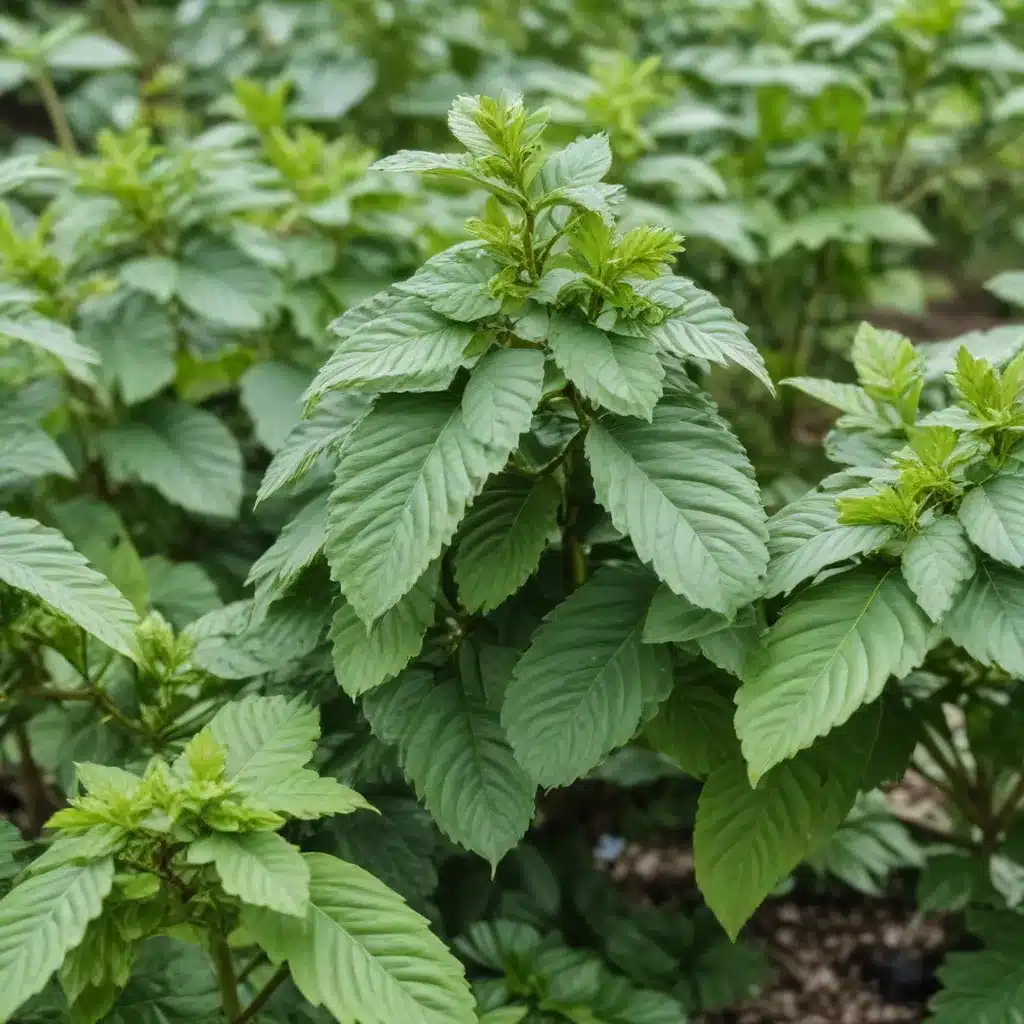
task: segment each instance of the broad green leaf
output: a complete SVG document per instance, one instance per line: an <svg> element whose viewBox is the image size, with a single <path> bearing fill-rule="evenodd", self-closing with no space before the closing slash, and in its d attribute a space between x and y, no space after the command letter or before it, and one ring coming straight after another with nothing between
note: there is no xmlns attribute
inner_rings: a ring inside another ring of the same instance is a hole
<svg viewBox="0 0 1024 1024"><path fill-rule="evenodd" d="M19 419L6 420L0 416L0 430L4 439L0 451L0 489L20 487L49 475L73 479L75 473L62 448L41 428L31 422Z"/></svg>
<svg viewBox="0 0 1024 1024"><path fill-rule="evenodd" d="M153 256L129 260L121 265L119 271L120 280L130 288L146 293L162 304L166 304L174 296L177 286L177 263L166 257Z"/></svg>
<svg viewBox="0 0 1024 1024"><path fill-rule="evenodd" d="M638 417L649 421L662 392L663 370L651 341L640 337L609 334L590 324L563 313L554 313L550 320L548 343L557 364L586 397L600 406L620 415Z"/></svg>
<svg viewBox="0 0 1024 1024"><path fill-rule="evenodd" d="M143 565L149 581L150 603L157 610L177 629L182 629L194 620L221 607L222 603L216 585L202 566L194 562L174 563L161 556L151 556L143 559Z"/></svg>
<svg viewBox="0 0 1024 1024"><path fill-rule="evenodd" d="M118 994L130 977L137 949L135 942L125 936L119 927L120 922L112 915L103 915L90 923L81 944L67 956L59 972L60 985L71 1007L71 1019L77 1024L95 1024L106 1017Z"/></svg>
<svg viewBox="0 0 1024 1024"><path fill-rule="evenodd" d="M229 519L237 517L242 499L243 481L243 458L236 439L226 425L212 413L180 402L158 401L139 410L134 418L104 430L99 439L107 470L112 480L118 483L136 482L151 486L170 502L197 514Z"/></svg>
<svg viewBox="0 0 1024 1024"><path fill-rule="evenodd" d="M227 777L238 789L258 796L267 787L286 780L304 766L312 757L320 732L318 711L300 699L290 700L282 696L262 697L251 696L226 704L210 722L209 727L215 739L227 752Z"/></svg>
<svg viewBox="0 0 1024 1024"><path fill-rule="evenodd" d="M1024 306L1024 271L1007 271L999 274L985 283L985 288L995 296L1012 305L1020 307ZM1021 96L1024 101L1024 90L1021 90Z"/></svg>
<svg viewBox="0 0 1024 1024"><path fill-rule="evenodd" d="M989 479L970 490L961 504L958 515L960 521L974 545L992 558L1017 568L1024 568L1024 473L1003 473Z"/></svg>
<svg viewBox="0 0 1024 1024"><path fill-rule="evenodd" d="M943 623L944 630L951 639L982 664L999 666L1014 676L1024 676L1024 572L988 562L981 562L964 592L957 598Z"/></svg>
<svg viewBox="0 0 1024 1024"><path fill-rule="evenodd" d="M611 169L612 153L607 135L601 133L577 140L551 155L541 168L533 187L541 196L558 190L598 184Z"/></svg>
<svg viewBox="0 0 1024 1024"><path fill-rule="evenodd" d="M776 258L799 246L812 251L819 250L830 241L860 243L874 241L907 246L924 246L933 244L934 240L917 216L909 211L890 204L871 205L818 209L798 217L783 226L772 235L769 248L771 257Z"/></svg>
<svg viewBox="0 0 1024 1024"><path fill-rule="evenodd" d="M346 601L335 612L330 633L336 678L343 691L354 699L368 692L396 675L420 652L426 631L435 620L435 603L439 582L439 563L433 563L410 591L368 628Z"/></svg>
<svg viewBox="0 0 1024 1024"><path fill-rule="evenodd" d="M421 391L442 391L448 387L462 364L465 350L473 335L472 327L451 320L434 311L421 298L409 297L390 308L387 312L356 330L339 344L304 394L307 407L311 407L329 391L337 389L367 393Z"/></svg>
<svg viewBox="0 0 1024 1024"><path fill-rule="evenodd" d="M728 616L696 606L686 598L676 594L666 585L662 585L655 593L644 624L643 639L645 643L684 643L727 628L733 620Z"/></svg>
<svg viewBox="0 0 1024 1024"><path fill-rule="evenodd" d="M651 577L633 570L612 568L602 570L549 614L533 637L532 644L516 666L502 709L502 720L519 761L540 786L565 786L597 766L608 753L627 742L639 728L647 693L671 689L671 663L667 648L642 644L643 623L657 583Z"/></svg>
<svg viewBox="0 0 1024 1024"><path fill-rule="evenodd" d="M479 493L488 477L504 467L511 449L480 443L467 428L461 403L449 394L408 396L383 396L347 437L339 457L335 486L330 499L327 552L333 576L361 620L371 623L397 604L451 539L470 501ZM520 425L522 432L529 428L529 414Z"/></svg>
<svg viewBox="0 0 1024 1024"><path fill-rule="evenodd" d="M241 402L253 424L256 438L269 452L276 453L282 449L300 421L301 399L310 377L308 372L292 364L278 361L267 361L251 367L242 375L239 391Z"/></svg>
<svg viewBox="0 0 1024 1024"><path fill-rule="evenodd" d="M266 470L257 497L257 504L265 500L306 474L319 457L338 448L355 425L370 407L370 400L365 396L340 393L332 393L325 396L307 418L301 419L288 435Z"/></svg>
<svg viewBox="0 0 1024 1024"><path fill-rule="evenodd" d="M175 327L166 310L147 294L121 293L117 301L105 304L97 312L83 319L80 333L81 341L100 354L102 361L102 378L117 389L126 405L134 405L153 397L174 380L176 369L175 357L177 338Z"/></svg>
<svg viewBox="0 0 1024 1024"><path fill-rule="evenodd" d="M315 771L303 768L296 771L283 780L262 786L247 800L249 804L294 818L310 820L328 816L349 814L359 810L372 810L371 805L358 793L329 776L318 775Z"/></svg>
<svg viewBox="0 0 1024 1024"><path fill-rule="evenodd" d="M765 627L762 612L752 605L744 609L740 609L734 621L726 627L696 638L696 643L704 657L723 670L738 678L742 678L746 662L759 643L759 638Z"/></svg>
<svg viewBox="0 0 1024 1024"><path fill-rule="evenodd" d="M535 788L513 755L495 711L488 707L482 696L469 693L466 681L443 675L432 687L421 673L410 671L372 694L363 705L372 729L384 742L397 746L402 767L437 824L451 839L476 852L494 865L519 842L533 818Z"/></svg>
<svg viewBox="0 0 1024 1024"><path fill-rule="evenodd" d="M967 582L975 574L977 562L975 554L960 522L952 516L942 515L915 534L907 543L902 554L901 567L904 578L916 597L919 604L935 623L942 621Z"/></svg>
<svg viewBox="0 0 1024 1024"><path fill-rule="evenodd" d="M524 430L523 423L529 424L542 395L544 382L544 354L539 350L506 348L493 350L485 355L474 369L463 393L462 408L466 427L478 442L512 450Z"/></svg>
<svg viewBox="0 0 1024 1024"><path fill-rule="evenodd" d="M219 833L199 838L188 847L187 862L194 865L213 864L226 892L239 898L243 903L268 908L283 914L305 917L309 903L309 869L299 850L275 832Z"/></svg>
<svg viewBox="0 0 1024 1024"><path fill-rule="evenodd" d="M29 878L13 889L0 903L0 1020L10 1020L19 1006L42 989L51 976L61 965L67 953L79 945L90 922L100 915L105 900L112 887L114 868L112 859L107 858L83 865L67 865Z"/></svg>
<svg viewBox="0 0 1024 1024"><path fill-rule="evenodd" d="M277 306L279 299L279 281L271 271L250 259L228 243L212 238L200 238L185 247L178 269L177 294L186 307L196 315L223 327L246 330L257 329L263 325Z"/></svg>
<svg viewBox="0 0 1024 1024"><path fill-rule="evenodd" d="M586 439L586 453L591 466L597 498L609 512L617 529L630 537L640 559L649 564L670 588L699 606L728 615L758 595L767 561L765 518L753 472L741 445L707 399L697 394L687 396L671 394L659 403L650 425L608 417L592 423Z"/></svg>
<svg viewBox="0 0 1024 1024"><path fill-rule="evenodd" d="M108 37L97 33L82 33L64 41L45 55L46 63L52 68L74 71L99 71L130 67L137 63L135 56L132 52Z"/></svg>
<svg viewBox="0 0 1024 1024"><path fill-rule="evenodd" d="M752 659L737 697L736 727L753 784L774 767L848 720L860 707L877 699L891 674L901 678L922 662L930 646L931 625L897 570L866 565L809 589L790 605L763 638L760 648Z"/></svg>
<svg viewBox="0 0 1024 1024"><path fill-rule="evenodd" d="M43 852L25 868L26 875L40 874L69 865L82 865L106 859L120 851L129 842L130 834L120 827L112 824L101 824L77 833L64 833L57 836Z"/></svg>
<svg viewBox="0 0 1024 1024"><path fill-rule="evenodd" d="M99 353L77 342L74 333L66 326L34 313L24 313L17 316L8 315L0 316L0 338L10 338L55 356L73 378L87 384L94 381L91 365L101 362Z"/></svg>
<svg viewBox="0 0 1024 1024"><path fill-rule="evenodd" d="M83 556L57 531L43 526L33 520L16 518L0 510L0 581L39 598L104 643L128 657L135 655L133 627L137 619L135 610L107 579L91 567Z"/></svg>
<svg viewBox="0 0 1024 1024"><path fill-rule="evenodd" d="M765 596L769 597L790 592L801 583L812 578L827 567L880 549L896 535L895 528L887 526L849 526L839 524L835 494L810 494L783 509L768 520L770 562L765 583Z"/></svg>
<svg viewBox="0 0 1024 1024"><path fill-rule="evenodd" d="M553 477L547 476L535 480L504 473L490 481L473 504L459 531L455 562L455 578L463 606L471 611L491 611L520 589L537 568L541 555L558 526L557 517L562 498L561 489Z"/></svg>
<svg viewBox="0 0 1024 1024"><path fill-rule="evenodd" d="M255 594L253 614L255 618L262 618L270 604L285 592L322 551L326 539L327 495L324 491L312 498L282 529L277 539L251 567L245 584L255 586Z"/></svg>
<svg viewBox="0 0 1024 1024"><path fill-rule="evenodd" d="M428 922L409 908L402 899L363 869L323 854L305 854L310 871L310 907L304 921L259 908L245 908L242 925L276 964L287 960L295 984L313 1006L324 1006L339 1020L369 1024L476 1024L474 1001L460 965L440 940L430 933Z"/></svg>
<svg viewBox="0 0 1024 1024"><path fill-rule="evenodd" d="M464 243L455 246L428 260L410 279L395 286L396 291L421 298L436 312L459 322L471 322L497 313L501 307L501 298L490 294L489 281L500 269L500 265L482 249L478 243Z"/></svg>
<svg viewBox="0 0 1024 1024"><path fill-rule="evenodd" d="M805 377L794 377L781 380L780 385L791 387L823 403L850 415L877 421L880 417L877 406L864 390L857 385L845 383L838 383L825 379Z"/></svg>
<svg viewBox="0 0 1024 1024"><path fill-rule="evenodd" d="M774 394L774 386L760 353L747 337L747 329L712 294L697 287L691 282L684 279L680 284L686 295L686 302L682 309L648 332L659 351L680 361L705 360L722 366L737 365L751 373Z"/></svg>

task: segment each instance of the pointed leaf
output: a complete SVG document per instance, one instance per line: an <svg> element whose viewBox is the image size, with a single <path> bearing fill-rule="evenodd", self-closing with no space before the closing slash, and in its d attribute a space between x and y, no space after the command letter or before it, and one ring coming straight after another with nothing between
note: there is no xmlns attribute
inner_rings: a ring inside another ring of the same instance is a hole
<svg viewBox="0 0 1024 1024"><path fill-rule="evenodd" d="M958 515L971 540L982 552L999 561L1017 568L1024 568L1024 473L1002 473L973 488L963 500Z"/></svg>
<svg viewBox="0 0 1024 1024"><path fill-rule="evenodd" d="M247 804L302 820L312 820L328 816L349 814L359 810L373 810L370 804L358 793L329 776L320 776L314 771L302 768L284 779L262 787L247 800Z"/></svg>
<svg viewBox="0 0 1024 1024"><path fill-rule="evenodd" d="M481 443L512 449L530 421L542 395L544 379L544 356L541 351L529 349L498 349L487 353L474 369L463 395L462 404L466 428Z"/></svg>
<svg viewBox="0 0 1024 1024"><path fill-rule="evenodd" d="M502 268L476 243L466 243L451 248L430 259L409 279L394 286L396 291L424 299L434 311L459 322L471 322L497 313L501 307L502 299L491 294L489 280Z"/></svg>
<svg viewBox="0 0 1024 1024"><path fill-rule="evenodd" d="M981 562L966 589L955 601L943 624L949 637L982 664L999 666L1014 676L1024 676L1024 572L993 563Z"/></svg>
<svg viewBox="0 0 1024 1024"><path fill-rule="evenodd" d="M662 585L655 594L644 624L643 639L644 643L685 643L726 628L731 624L732 618L697 606L686 598L676 594L666 585Z"/></svg>
<svg viewBox="0 0 1024 1024"><path fill-rule="evenodd" d="M910 539L903 551L901 565L904 578L916 597L919 604L934 622L940 623L977 569L977 559L962 525L952 516L945 515L937 518Z"/></svg>

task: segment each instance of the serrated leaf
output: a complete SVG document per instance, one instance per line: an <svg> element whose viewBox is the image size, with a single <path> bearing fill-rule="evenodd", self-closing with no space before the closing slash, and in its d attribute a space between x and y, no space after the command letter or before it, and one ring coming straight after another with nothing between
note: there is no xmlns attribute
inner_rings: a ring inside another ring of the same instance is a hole
<svg viewBox="0 0 1024 1024"><path fill-rule="evenodd" d="M387 743L397 746L402 767L437 824L450 838L495 864L522 839L534 813L534 787L514 757L495 711L453 676L442 676L432 686L422 673L409 672L371 695L363 706L374 733Z"/></svg>
<svg viewBox="0 0 1024 1024"><path fill-rule="evenodd" d="M310 377L307 371L288 363L273 360L250 367L242 376L239 389L240 399L253 424L256 438L270 452L277 453L286 443L300 421L301 399Z"/></svg>
<svg viewBox="0 0 1024 1024"><path fill-rule="evenodd" d="M309 408L328 392L337 389L368 393L415 391L442 391L450 385L463 360L465 350L473 335L472 327L451 320L434 311L421 298L409 297L393 306L381 316L360 327L340 343L303 396Z"/></svg>
<svg viewBox="0 0 1024 1024"><path fill-rule="evenodd" d="M136 656L133 628L138 618L134 608L105 577L90 567L85 558L75 550L63 535L32 520L16 518L0 510L0 581L39 598L104 643L128 657Z"/></svg>
<svg viewBox="0 0 1024 1024"><path fill-rule="evenodd" d="M895 528L887 526L852 526L839 524L835 494L811 494L786 507L768 520L770 562L765 583L765 596L769 597L790 592L801 583L812 578L827 567L880 549L897 534Z"/></svg>
<svg viewBox="0 0 1024 1024"><path fill-rule="evenodd" d="M737 695L736 728L754 784L769 770L845 722L861 707L877 699L890 675L902 677L922 662L930 646L931 625L897 570L866 565L810 589L790 604L763 638Z"/></svg>
<svg viewBox="0 0 1024 1024"><path fill-rule="evenodd" d="M90 922L101 914L104 901L112 887L114 868L112 859L106 858L83 865L67 865L31 877L15 888L0 903L0 1019L9 1020L21 1004L41 990L54 972L59 968L67 953L79 945Z"/></svg>
<svg viewBox="0 0 1024 1024"><path fill-rule="evenodd" d="M245 330L252 330L261 327L278 304L280 291L278 279L270 270L248 258L230 244L211 238L200 238L186 246L178 266L177 294L187 308L198 316L224 327Z"/></svg>
<svg viewBox="0 0 1024 1024"><path fill-rule="evenodd" d="M1017 568L1024 568L1024 473L1003 473L989 479L970 490L962 502L957 516L976 547L994 559Z"/></svg>
<svg viewBox="0 0 1024 1024"><path fill-rule="evenodd" d="M704 360L723 366L734 364L750 372L774 394L774 386L760 353L747 337L747 329L712 294L697 287L691 282L684 279L680 286L686 295L686 302L681 312L674 314L647 333L660 351L678 360Z"/></svg>
<svg viewBox="0 0 1024 1024"><path fill-rule="evenodd" d="M624 416L635 416L649 421L661 395L664 372L651 342L644 338L609 334L590 324L561 313L553 313L550 320L548 344L556 362L584 396L604 408Z"/></svg>
<svg viewBox="0 0 1024 1024"><path fill-rule="evenodd" d="M742 447L705 397L671 394L660 402L649 425L606 417L592 423L586 439L586 453L591 466L597 498L609 512L616 528L630 536L637 553L675 591L699 606L728 615L757 596L767 559L765 518L753 472Z"/></svg>
<svg viewBox="0 0 1024 1024"><path fill-rule="evenodd" d="M307 418L302 419L290 432L265 472L257 497L258 504L302 477L319 457L339 447L354 426L370 407L370 399L364 396L339 393L332 393L325 396Z"/></svg>
<svg viewBox="0 0 1024 1024"><path fill-rule="evenodd" d="M904 549L901 562L903 576L921 606L934 622L939 623L951 608L955 600L976 571L977 559L961 524L953 516L945 515L937 518L910 539Z"/></svg>
<svg viewBox="0 0 1024 1024"><path fill-rule="evenodd" d="M187 862L194 865L213 864L226 893L239 897L245 904L268 908L283 914L305 917L309 902L309 869L299 850L275 832L249 832L236 834L218 833L199 838L188 847Z"/></svg>
<svg viewBox="0 0 1024 1024"><path fill-rule="evenodd" d="M514 671L502 710L502 721L520 763L541 787L566 785L595 768L606 755L629 740L639 727L647 693L653 690L670 690L671 662L666 648L642 644L643 623L657 583L651 577L633 570L607 568L597 574L546 617Z"/></svg>
<svg viewBox="0 0 1024 1024"><path fill-rule="evenodd" d="M299 699L290 700L282 696L262 697L251 696L226 704L211 721L208 726L214 738L227 752L227 777L240 790L253 793L257 798L264 788L285 780L300 769L311 759L320 734L319 715L316 709Z"/></svg>
<svg viewBox="0 0 1024 1024"><path fill-rule="evenodd" d="M464 243L453 247L428 260L411 278L394 286L396 291L424 299L434 311L459 322L471 322L497 313L501 309L502 299L490 293L489 281L500 269L500 265L476 243Z"/></svg>
<svg viewBox="0 0 1024 1024"><path fill-rule="evenodd" d="M850 415L875 420L879 419L879 412L874 402L860 386L852 384L838 383L825 379L805 377L794 377L781 380L780 385L790 387L823 403Z"/></svg>
<svg viewBox="0 0 1024 1024"><path fill-rule="evenodd" d="M363 869L323 854L305 854L310 871L310 908L304 921L256 908L245 908L242 924L276 964L287 960L295 984L311 1004L326 1007L338 1020L374 1024L476 1024L474 1001L459 964L440 941L429 932L428 922L406 906L402 899Z"/></svg>
<svg viewBox="0 0 1024 1024"><path fill-rule="evenodd" d="M329 776L322 776L311 770L302 768L284 779L262 787L246 801L249 805L303 820L312 820L328 816L349 814L359 810L373 810L372 806L358 793Z"/></svg>
<svg viewBox="0 0 1024 1024"><path fill-rule="evenodd" d="M728 627L733 620L728 616L696 606L686 598L674 593L667 585L662 585L655 593L644 624L643 639L644 643L684 643Z"/></svg>
<svg viewBox="0 0 1024 1024"><path fill-rule="evenodd" d="M395 173L406 172L464 172L467 168L467 160L463 154L447 154L408 150L401 151L376 161L369 170Z"/></svg>
<svg viewBox="0 0 1024 1024"><path fill-rule="evenodd" d="M519 590L536 569L543 551L557 527L557 517L562 498L561 488L549 475L536 480L505 474L491 480L474 503L459 531L455 562L455 577L462 605L470 611L491 611Z"/></svg>
<svg viewBox="0 0 1024 1024"><path fill-rule="evenodd" d="M243 490L243 458L235 437L224 423L212 413L180 402L158 401L138 411L134 418L102 431L99 441L107 470L112 480L118 483L135 482L151 486L170 502L197 514L230 519L238 516Z"/></svg>
<svg viewBox="0 0 1024 1024"><path fill-rule="evenodd" d="M943 624L945 632L970 655L985 665L998 665L1014 676L1024 676L1024 572L997 564L981 562L966 589L955 601Z"/></svg>
<svg viewBox="0 0 1024 1024"><path fill-rule="evenodd" d="M542 396L544 381L544 354L540 350L504 348L491 351L482 358L473 371L463 393L462 406L466 428L480 443L512 449L528 425Z"/></svg>
<svg viewBox="0 0 1024 1024"><path fill-rule="evenodd" d="M557 190L598 184L611 169L612 153L607 134L601 133L577 140L551 155L541 168L534 186L541 196Z"/></svg>
<svg viewBox="0 0 1024 1024"><path fill-rule="evenodd" d="M503 468L512 449L482 444L467 429L460 401L451 395L383 396L348 436L340 453L335 486L330 499L327 552L333 576L362 621L372 623L403 597L452 537L470 501L477 495L489 476ZM521 430L529 428L528 417Z"/></svg>
<svg viewBox="0 0 1024 1024"><path fill-rule="evenodd" d="M335 612L330 633L336 678L343 691L354 700L395 676L420 652L426 631L435 620L435 604L439 581L439 562L431 565L410 591L368 628L348 603L342 603Z"/></svg>

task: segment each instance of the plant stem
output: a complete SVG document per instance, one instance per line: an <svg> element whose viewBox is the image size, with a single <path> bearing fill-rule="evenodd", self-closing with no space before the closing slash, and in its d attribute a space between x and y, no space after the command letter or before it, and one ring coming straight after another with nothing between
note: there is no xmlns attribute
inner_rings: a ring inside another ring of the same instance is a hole
<svg viewBox="0 0 1024 1024"><path fill-rule="evenodd" d="M534 247L533 235L535 226L535 212L528 207L524 212L524 220L523 243L528 275L532 282L536 282L538 278L537 262Z"/></svg>
<svg viewBox="0 0 1024 1024"><path fill-rule="evenodd" d="M231 951L223 935L211 932L211 943L210 950L215 966L224 1014L227 1021L233 1022L241 1017L241 1008Z"/></svg>
<svg viewBox="0 0 1024 1024"><path fill-rule="evenodd" d="M59 145L63 152L70 157L79 156L79 151L62 103L51 78L45 68L37 71L35 80Z"/></svg>
<svg viewBox="0 0 1024 1024"><path fill-rule="evenodd" d="M48 817L48 800L45 784L40 770L34 758L26 724L21 722L13 728L19 752L22 781L24 787L28 820L28 832L31 838L39 835Z"/></svg>
<svg viewBox="0 0 1024 1024"><path fill-rule="evenodd" d="M289 977L289 970L287 964L282 964L271 978L264 986L245 1010L234 1018L229 1018L233 1024L248 1024L253 1021L279 987Z"/></svg>

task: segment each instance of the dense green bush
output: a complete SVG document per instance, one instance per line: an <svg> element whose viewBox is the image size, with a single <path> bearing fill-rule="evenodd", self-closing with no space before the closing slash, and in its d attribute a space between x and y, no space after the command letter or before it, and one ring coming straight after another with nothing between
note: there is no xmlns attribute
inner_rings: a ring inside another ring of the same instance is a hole
<svg viewBox="0 0 1024 1024"><path fill-rule="evenodd" d="M0 100L10 132L0 164L0 725L21 808L0 838L0 1020L123 1024L333 1020L363 1024L681 1024L693 1013L733 1005L765 981L764 959L737 935L758 905L796 873L874 893L911 876L923 911L965 912L984 948L950 955L931 1011L936 1024L1015 1021L1023 1013L1020 933L1024 886L1024 330L1009 323L921 346L864 318L922 324L934 300L974 296L987 279L986 323L1023 306L1024 7L961 0L667 5L545 0L523 9L490 2L103 0L76 14L27 4L0 19ZM594 846L595 799L626 837L690 833L702 900L637 905L597 866L618 855L615 835ZM879 791L912 768L929 782L946 812L943 827L905 829Z"/></svg>

